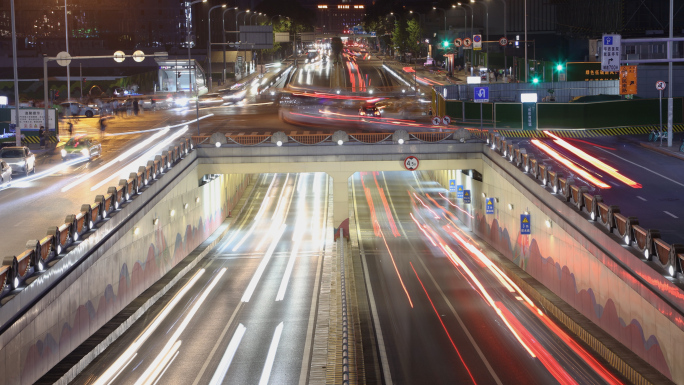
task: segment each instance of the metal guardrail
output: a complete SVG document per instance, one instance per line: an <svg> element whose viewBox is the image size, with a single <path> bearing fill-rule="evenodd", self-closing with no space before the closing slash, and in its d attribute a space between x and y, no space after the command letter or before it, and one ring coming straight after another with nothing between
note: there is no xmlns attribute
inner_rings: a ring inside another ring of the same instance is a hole
<svg viewBox="0 0 684 385"><path fill-rule="evenodd" d="M179 145L172 146L155 157L155 161L149 161L146 166L139 167L138 172L130 174L128 179L121 179L117 186L109 187L106 195L97 195L93 204L83 204L79 213L68 215L61 225L48 228L46 236L39 240L29 240L26 245L26 250L18 255L5 257L0 268L0 299L21 288L28 278L50 268L49 263L67 253L69 247L82 240L95 230L95 226L115 214L125 202L132 200L141 193L143 188L154 182L160 176L162 172L169 169L195 147L189 138L184 138Z"/></svg>
<svg viewBox="0 0 684 385"><path fill-rule="evenodd" d="M602 225L607 231L620 237L626 245L634 248L644 255L645 259L664 269L670 276L684 278L684 245L678 244L670 244L661 239L659 230L654 229L646 229L640 226L637 217L627 216L620 211L619 207L604 202L602 196L589 194L586 186L576 185L572 178L564 178L562 174L550 170L549 166L541 164L530 154L523 152L523 148L515 149L515 157L506 156L511 150L510 146L506 146L506 140L499 133L491 132L486 142L495 150L525 172L542 181L543 187L550 187L553 193L561 196L566 202L570 202L578 211L588 214L591 221L595 221Z"/></svg>

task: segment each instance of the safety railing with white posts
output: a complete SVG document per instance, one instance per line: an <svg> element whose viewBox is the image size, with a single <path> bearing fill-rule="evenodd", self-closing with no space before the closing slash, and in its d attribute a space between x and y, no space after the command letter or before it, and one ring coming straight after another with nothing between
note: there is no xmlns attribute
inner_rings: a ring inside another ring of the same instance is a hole
<svg viewBox="0 0 684 385"><path fill-rule="evenodd" d="M139 167L138 171L130 173L128 179L119 180L118 185L109 187L106 194L96 196L93 204L82 204L79 213L67 215L65 221L61 225L49 227L45 236L39 240L34 239L27 242L25 251L15 256L5 257L0 268L0 298L4 297L21 289L29 277L42 273L49 268L51 262L66 255L70 246L82 240L95 230L99 222L106 220L117 213L124 203L134 199L148 186L179 161L186 154L195 147L189 138L184 138L176 145L170 147L144 166Z"/></svg>
<svg viewBox="0 0 684 385"><path fill-rule="evenodd" d="M541 182L544 187L548 187L552 193L556 194L563 200L568 202L580 212L587 214L589 220L597 222L609 233L617 235L626 245L635 249L644 256L644 259L652 262L663 269L668 276L684 280L684 245L668 243L662 239L658 230L641 227L637 218L623 214L618 206L604 202L602 196L588 193L587 186L576 185L573 178L569 178L527 153L525 149L510 145L507 140L498 133L491 132L487 138L488 145L522 170Z"/></svg>

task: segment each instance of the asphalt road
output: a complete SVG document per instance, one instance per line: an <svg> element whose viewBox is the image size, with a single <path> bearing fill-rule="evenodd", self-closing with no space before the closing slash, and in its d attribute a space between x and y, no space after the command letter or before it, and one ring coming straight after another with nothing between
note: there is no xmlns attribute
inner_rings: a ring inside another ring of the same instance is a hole
<svg viewBox="0 0 684 385"><path fill-rule="evenodd" d="M385 380L398 384L510 383L543 384L576 382L585 384L618 383L617 376L592 360L583 356L587 352L576 347L571 340L518 291L478 257L477 244L443 208L455 211L438 193L446 193L435 182L417 180L410 172L358 173L353 176L354 209L358 219L358 232L361 244L360 249L368 274L366 285L372 287L371 302L375 301L379 321L375 326L376 333L381 333L385 344L377 349L387 355L382 369L389 367L390 380L386 373ZM587 360L593 363L601 375L594 370Z"/></svg>
<svg viewBox="0 0 684 385"><path fill-rule="evenodd" d="M684 175L680 170L684 164L682 160L652 151L640 146L637 142L647 139L643 136L617 136L613 137L589 138L579 140L565 139L566 142L578 148L608 166L617 170L620 174L637 183L631 185L601 169L597 162L593 160L587 161L551 140L544 140L543 142L582 167L600 180L607 184L610 188L601 188L544 153L527 140L517 142L534 153L537 159L541 159L546 163L552 164L554 170L559 170L586 185L591 193L601 195L606 204L619 205L622 215L635 216L639 219L639 225L645 228L660 230L661 236L666 242L684 244Z"/></svg>
<svg viewBox="0 0 684 385"><path fill-rule="evenodd" d="M196 268L78 376L72 383L106 384L110 383L247 384L266 383L275 384L298 383L302 374L305 379L310 362L310 346L315 317L312 311L312 297L319 292L315 284L321 271L325 235L331 231L327 226L327 176L322 173L312 174L263 174L257 182L256 189L236 225Z"/></svg>

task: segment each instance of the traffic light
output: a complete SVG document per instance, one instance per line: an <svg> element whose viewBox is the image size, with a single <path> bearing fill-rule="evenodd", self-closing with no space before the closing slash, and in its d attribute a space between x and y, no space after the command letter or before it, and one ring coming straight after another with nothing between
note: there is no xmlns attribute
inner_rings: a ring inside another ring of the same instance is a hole
<svg viewBox="0 0 684 385"><path fill-rule="evenodd" d="M532 81L534 84L538 84L539 83L539 79L538 77L534 77L532 80Z"/></svg>
<svg viewBox="0 0 684 385"><path fill-rule="evenodd" d="M449 42L448 41L444 41L443 44L443 45L446 49L449 45Z"/></svg>
<svg viewBox="0 0 684 385"><path fill-rule="evenodd" d="M563 66L562 64L558 64L556 68L558 70L556 71L561 71L563 70Z"/></svg>

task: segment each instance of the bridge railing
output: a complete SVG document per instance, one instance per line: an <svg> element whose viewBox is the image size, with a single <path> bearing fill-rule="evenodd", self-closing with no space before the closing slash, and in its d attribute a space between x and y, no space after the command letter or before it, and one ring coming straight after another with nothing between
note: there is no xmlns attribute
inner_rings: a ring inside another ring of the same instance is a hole
<svg viewBox="0 0 684 385"><path fill-rule="evenodd" d="M135 198L163 172L169 169L178 162L190 151L195 148L190 138L183 138L178 145L172 146L155 157L155 161L149 161L146 166L139 167L137 173L131 173L128 179L121 179L117 185L109 187L106 195L97 195L93 204L83 204L78 213L68 215L62 224L48 228L47 235L39 240L29 240L26 245L26 250L18 255L5 257L0 268L0 299L23 289L29 278L37 274L41 274L51 266L51 262L62 257L68 253L70 248L90 235L96 228L99 223L107 220L118 212L123 204Z"/></svg>
<svg viewBox="0 0 684 385"><path fill-rule="evenodd" d="M587 214L589 221L597 222L603 226L607 232L617 235L628 246L634 249L643 255L645 261L649 261L661 269L661 274L684 280L684 245L678 244L671 244L662 239L658 230L654 229L646 229L640 226L637 218L621 212L619 207L605 202L601 196L587 193L587 186L576 184L574 178L565 178L540 161L534 158L531 154L524 153L521 147L514 158L506 156L510 149L506 144L506 139L499 134L492 132L487 138L487 142L493 150L497 151L524 172L530 174L534 179L541 180L544 187L549 188L551 193L560 195L566 202L570 202L577 211Z"/></svg>

